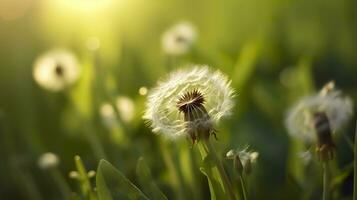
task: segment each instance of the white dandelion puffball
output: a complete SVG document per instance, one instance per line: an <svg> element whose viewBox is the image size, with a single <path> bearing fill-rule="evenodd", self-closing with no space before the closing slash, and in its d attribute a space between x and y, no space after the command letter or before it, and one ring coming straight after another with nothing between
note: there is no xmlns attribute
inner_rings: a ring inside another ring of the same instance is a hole
<svg viewBox="0 0 357 200"><path fill-rule="evenodd" d="M182 22L175 25L169 29L163 34L162 39L162 48L165 53L171 55L176 55L174 56L182 55L188 52L191 48L196 40L197 34L197 32L195 28L191 23L187 22Z"/></svg>
<svg viewBox="0 0 357 200"><path fill-rule="evenodd" d="M289 110L285 123L287 128L290 135L294 137L300 138L307 142L314 142L317 138L315 132L315 128L313 125L313 117L314 113L318 112L322 112L326 114L329 121L330 127L333 133L340 128L344 126L353 115L353 104L351 99L347 96L343 96L341 91L334 89L332 83L328 83L320 92L312 96L307 97L302 99L295 105Z"/></svg>
<svg viewBox="0 0 357 200"><path fill-rule="evenodd" d="M39 85L45 89L52 91L60 91L64 89L73 84L78 79L79 75L79 67L78 62L76 58L73 54L68 51L61 49L56 49L47 52L40 56L35 62L33 71L33 75L35 80Z"/></svg>
<svg viewBox="0 0 357 200"><path fill-rule="evenodd" d="M151 125L153 132L162 134L170 138L178 138L176 137L187 135L186 125L183 113L179 109L177 106L178 101L182 99L184 95L190 94L200 93L201 101L209 117L210 123L217 124L221 118L230 114L234 105L233 96L233 91L230 86L230 82L225 75L218 71L212 71L206 66L196 66L189 69L184 69L171 73L165 81L159 82L157 87L150 92L148 96L148 100L144 117Z"/></svg>
<svg viewBox="0 0 357 200"><path fill-rule="evenodd" d="M38 160L38 166L42 169L47 169L55 167L59 164L59 159L57 155L51 152L48 152L41 155Z"/></svg>

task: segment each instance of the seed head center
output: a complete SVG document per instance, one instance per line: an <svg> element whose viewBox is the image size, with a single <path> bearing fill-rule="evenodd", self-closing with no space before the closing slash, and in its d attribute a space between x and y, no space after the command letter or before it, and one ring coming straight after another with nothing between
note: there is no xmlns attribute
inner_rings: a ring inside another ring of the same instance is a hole
<svg viewBox="0 0 357 200"><path fill-rule="evenodd" d="M192 90L194 91L187 92L180 97L178 101L176 106L177 106L180 112L187 113L203 106L204 101L205 101L203 96L202 93L197 90Z"/></svg>
<svg viewBox="0 0 357 200"><path fill-rule="evenodd" d="M64 74L64 70L62 66L63 65L57 64L55 67L55 72L57 76L62 77Z"/></svg>

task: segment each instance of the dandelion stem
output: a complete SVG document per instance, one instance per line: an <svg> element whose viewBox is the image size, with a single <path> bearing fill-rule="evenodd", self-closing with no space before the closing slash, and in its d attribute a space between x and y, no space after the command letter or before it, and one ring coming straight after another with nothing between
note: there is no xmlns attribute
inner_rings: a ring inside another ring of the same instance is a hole
<svg viewBox="0 0 357 200"><path fill-rule="evenodd" d="M327 161L323 163L323 200L329 200L330 198L329 188L330 184L330 171L328 163L328 161Z"/></svg>
<svg viewBox="0 0 357 200"><path fill-rule="evenodd" d="M353 200L357 200L357 153L356 155L357 151L357 123L356 121L355 136L354 153L354 181L353 196Z"/></svg>
<svg viewBox="0 0 357 200"><path fill-rule="evenodd" d="M240 181L242 192L242 198L243 196L242 200L246 200L248 199L247 194L246 182L245 181L243 175L240 175Z"/></svg>
<svg viewBox="0 0 357 200"><path fill-rule="evenodd" d="M211 155L214 161L219 173L220 178L223 183L224 189L229 198L229 199L233 200L237 199L235 197L231 183L227 175L223 166L223 164L216 154L216 151L213 146L209 138L204 140L204 145L207 155Z"/></svg>

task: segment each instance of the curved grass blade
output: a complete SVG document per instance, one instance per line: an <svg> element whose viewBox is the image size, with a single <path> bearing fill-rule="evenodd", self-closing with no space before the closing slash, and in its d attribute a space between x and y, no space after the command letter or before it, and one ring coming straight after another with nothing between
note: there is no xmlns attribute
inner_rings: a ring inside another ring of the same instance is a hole
<svg viewBox="0 0 357 200"><path fill-rule="evenodd" d="M151 174L150 170L145 161L143 157L140 157L138 160L136 171L141 187L146 194L152 199L159 200L166 200L168 199L159 188L156 184Z"/></svg>
<svg viewBox="0 0 357 200"><path fill-rule="evenodd" d="M97 188L97 193L100 200L114 200L118 199L143 200L148 200L149 198L138 188L129 180L118 170L107 161L101 160L98 167L97 172L96 180Z"/></svg>

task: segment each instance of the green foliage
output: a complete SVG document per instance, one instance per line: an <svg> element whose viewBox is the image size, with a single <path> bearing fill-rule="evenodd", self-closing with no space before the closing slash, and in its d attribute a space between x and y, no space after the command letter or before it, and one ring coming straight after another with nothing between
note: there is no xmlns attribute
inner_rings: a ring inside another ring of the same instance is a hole
<svg viewBox="0 0 357 200"><path fill-rule="evenodd" d="M97 184L97 188L98 198L101 200L106 200L127 199L135 200L138 199L150 199L139 189L119 171L113 167L110 163L104 160L101 160L98 167L97 172L96 180Z"/></svg>
<svg viewBox="0 0 357 200"><path fill-rule="evenodd" d="M44 200L60 199L68 196L72 199L195 199L225 199L225 192L211 156L200 157L196 151L197 146L185 141L166 141L154 134L142 119L147 94L138 94L139 88L144 87L149 90L170 71L191 64L206 64L227 74L236 92L236 105L231 117L223 121L217 128L217 156L223 158L227 150L249 145L260 153L258 161L246 182L249 199L321 199L322 175L321 167L313 155L311 162L305 163L299 155L307 150L314 152L314 146L309 146L290 138L284 126L286 112L297 100L314 92L328 81L335 80L336 86L357 102L357 58L356 54L357 34L357 0L306 0L292 1L246 0L222 0L218 1L196 0L158 0L149 2L142 0L59 0L15 1L0 1L0 153L2 161L0 168L0 199L23 199ZM43 89L34 80L33 67L36 60L42 53L58 47L67 49L75 55L81 68L81 75L75 84L58 93ZM344 138L334 135L336 146L336 159L331 162L331 196L336 199L357 199L357 156L357 137L353 134L354 128L351 122L341 131L349 138L355 137L354 152L350 150ZM182 20L191 22L197 29L197 39L193 51L181 56L168 56L161 49L161 37L166 29ZM127 121L120 110L114 109L115 120L104 121L101 112L101 104L108 103L115 108L118 95L127 97L133 102L135 109L133 119ZM39 168L37 161L41 154L49 151L58 155L60 161L54 172ZM233 182L231 163L223 159L223 164ZM86 169L97 169L96 180L90 178ZM75 168L79 176L74 180L69 178L68 173ZM76 158L73 164L73 155L82 155Z"/></svg>
<svg viewBox="0 0 357 200"><path fill-rule="evenodd" d="M140 157L138 160L136 171L138 179L140 183L142 190L151 198L149 199L166 200L168 199L162 192L158 187L154 180L154 179L151 174L150 170L145 161L143 157Z"/></svg>

